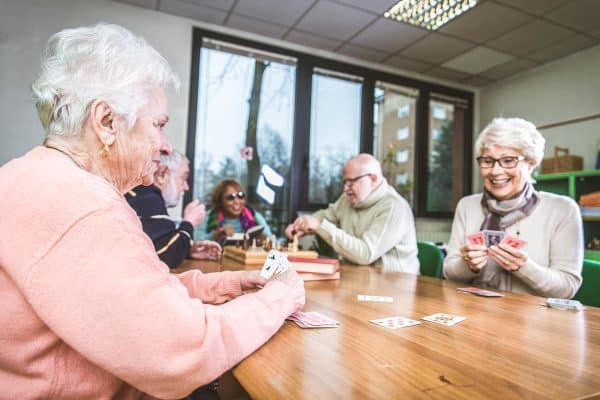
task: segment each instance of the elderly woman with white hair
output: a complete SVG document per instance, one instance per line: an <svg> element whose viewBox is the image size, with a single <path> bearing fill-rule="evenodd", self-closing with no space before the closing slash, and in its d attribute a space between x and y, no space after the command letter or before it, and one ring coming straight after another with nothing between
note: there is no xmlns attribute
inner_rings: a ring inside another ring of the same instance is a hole
<svg viewBox="0 0 600 400"><path fill-rule="evenodd" d="M177 81L165 59L142 39L118 26L104 25L64 30L50 37L43 59L41 75L32 88L46 138L42 145L0 167L0 207L5 211L0 221L0 355L0 384L3 398L132 399L144 397L181 398L222 374L267 341L281 326L286 317L301 307L305 300L303 281L291 270L267 282L255 272L244 271L203 274L199 270L171 276L167 266L159 260L153 245L122 195L139 184L150 185L161 154L171 150L162 128L168 121L165 89Z"/></svg>
<svg viewBox="0 0 600 400"><path fill-rule="evenodd" d="M480 134L475 145L476 158L482 175L484 192L465 197L457 204L448 250L443 269L446 278L502 290L526 293L547 297L570 298L574 296L582 281L583 233L579 208L570 198L550 193L536 191L533 186L532 172L540 163L544 153L545 140L532 123L519 118L495 118ZM525 242L523 247L518 249L505 243L486 245L469 243L468 236L483 230L503 231Z"/></svg>

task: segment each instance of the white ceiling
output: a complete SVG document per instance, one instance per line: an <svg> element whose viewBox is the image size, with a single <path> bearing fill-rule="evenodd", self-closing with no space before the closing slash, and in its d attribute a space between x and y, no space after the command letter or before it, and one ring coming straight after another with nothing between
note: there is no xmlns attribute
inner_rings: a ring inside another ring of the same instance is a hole
<svg viewBox="0 0 600 400"><path fill-rule="evenodd" d="M383 18L382 14L394 4L396 0L116 0L179 16L233 28L312 47L335 52L370 62L374 62L457 82L483 86L600 43L600 0L481 0L476 7L434 32Z"/></svg>

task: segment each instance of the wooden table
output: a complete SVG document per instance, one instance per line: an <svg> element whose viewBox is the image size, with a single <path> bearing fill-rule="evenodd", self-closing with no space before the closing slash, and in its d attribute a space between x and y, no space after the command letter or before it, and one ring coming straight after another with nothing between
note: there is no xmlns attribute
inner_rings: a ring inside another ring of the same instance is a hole
<svg viewBox="0 0 600 400"><path fill-rule="evenodd" d="M384 274L370 267L353 267L343 266L341 281L306 282L307 301L304 310L320 312L341 322L340 328L302 329L291 322L286 322L279 332L263 346L233 369L233 375L253 399L376 399L415 398L438 399L506 399L541 398L562 399L585 398L600 394L600 308L588 307L580 312L551 309L539 305L546 299L538 297L508 293L502 298L485 298L457 292L455 288L463 285L428 277L400 273ZM417 319L438 311L467 317L466 321L450 327L422 321L421 325L393 330L374 325L368 320L391 316L401 316ZM393 296L394 303L358 302L357 294ZM234 270L244 266L232 265Z"/></svg>

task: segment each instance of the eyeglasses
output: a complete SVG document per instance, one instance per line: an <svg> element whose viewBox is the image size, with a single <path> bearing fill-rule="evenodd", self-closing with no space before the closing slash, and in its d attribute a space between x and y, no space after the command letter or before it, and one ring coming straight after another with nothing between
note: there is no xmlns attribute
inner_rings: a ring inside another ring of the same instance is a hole
<svg viewBox="0 0 600 400"><path fill-rule="evenodd" d="M223 198L227 201L232 201L237 198L239 199L243 199L245 198L245 194L243 191L239 191L239 192L230 193Z"/></svg>
<svg viewBox="0 0 600 400"><path fill-rule="evenodd" d="M364 177L371 175L372 174L368 173L352 178L344 179L343 182L343 186L351 186L357 181Z"/></svg>
<svg viewBox="0 0 600 400"><path fill-rule="evenodd" d="M516 167L519 162L526 158L523 156L508 156L497 159L490 157L479 157L476 159L480 167L485 169L492 168L497 162L500 166L500 167L509 169Z"/></svg>

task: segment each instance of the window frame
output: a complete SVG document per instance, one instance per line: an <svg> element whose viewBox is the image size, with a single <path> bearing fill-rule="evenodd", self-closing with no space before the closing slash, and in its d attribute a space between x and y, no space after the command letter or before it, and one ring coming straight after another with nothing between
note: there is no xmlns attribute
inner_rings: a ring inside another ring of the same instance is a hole
<svg viewBox="0 0 600 400"><path fill-rule="evenodd" d="M314 69L325 69L362 77L360 152L373 154L373 117L375 82L382 81L413 88L420 91L415 103L416 110L415 127L415 162L414 212L416 217L439 218L451 218L454 212L427 212L426 207L426 199L428 183L428 171L429 101L432 93L463 99L467 105L464 117L464 127L455 140L463 145L452 149L462 162L462 171L453 171L453 180L459 183L462 188L463 195L469 194L472 182L472 146L474 93L468 91L367 67L355 65L252 40L195 27L192 36L192 52L186 149L186 153L193 167L195 158L197 103L200 95L199 91L200 55L204 37L296 58L296 73L293 136L291 154L291 168L289 202L289 215L293 218L298 211L311 211L323 208L328 204L308 203L308 191L303 189L308 186L309 178L308 173L312 76ZM193 188L183 195L186 202L192 201ZM189 183L193 185L195 169L190 167Z"/></svg>

